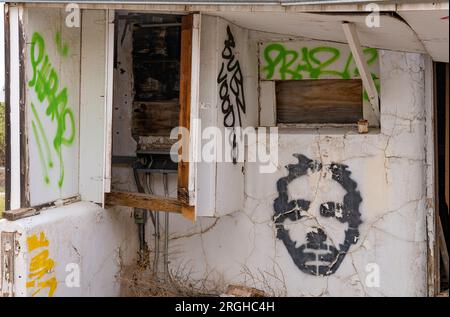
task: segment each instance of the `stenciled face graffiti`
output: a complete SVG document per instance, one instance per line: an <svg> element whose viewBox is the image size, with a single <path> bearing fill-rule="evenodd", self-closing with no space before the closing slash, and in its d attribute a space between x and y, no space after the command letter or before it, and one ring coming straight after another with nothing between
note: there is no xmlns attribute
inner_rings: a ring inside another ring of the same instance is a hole
<svg viewBox="0 0 450 317"><path fill-rule="evenodd" d="M227 36L224 42L224 47L221 54L222 60L221 68L216 82L219 84L219 94L221 102L221 109L224 116L224 127L233 128L236 126L236 113L238 121L237 125L242 127L242 117L241 113L245 114L246 110L243 82L243 77L239 61L237 60L233 51L235 49L236 45L233 35L229 26L227 26ZM233 163L236 164L238 155L237 151L236 134L234 131L231 135L232 153ZM230 95L231 91L232 98Z"/></svg>
<svg viewBox="0 0 450 317"><path fill-rule="evenodd" d="M335 273L344 259L352 244L356 244L359 237L359 232L358 228L361 223L359 208L362 199L357 187L357 183L350 177L351 173L346 165L334 163L324 165L301 154L293 154L298 160L298 164L291 164L286 167L289 172L287 176L280 178L277 182L278 197L274 201L274 220L277 232L277 238L282 241L295 264L302 272L313 275L326 276Z"/></svg>

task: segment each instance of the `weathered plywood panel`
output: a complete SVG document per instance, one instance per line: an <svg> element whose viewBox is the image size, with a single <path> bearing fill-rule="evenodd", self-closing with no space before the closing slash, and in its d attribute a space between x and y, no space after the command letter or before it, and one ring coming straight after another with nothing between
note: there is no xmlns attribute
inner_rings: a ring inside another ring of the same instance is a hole
<svg viewBox="0 0 450 317"><path fill-rule="evenodd" d="M149 101L145 102L141 101L136 101L133 103L132 122L132 134L136 136L163 136L168 137L172 129L178 126L179 116L179 103L177 99L169 101L153 102Z"/></svg>
<svg viewBox="0 0 450 317"><path fill-rule="evenodd" d="M217 86L214 74L210 69L217 69L218 61L218 55L215 49L217 41L216 31L218 18L206 15L202 15L201 33L200 56L202 63L200 66L200 80L201 86L199 90L199 103L198 116L202 124L202 129L212 126L216 126L218 118L218 110L216 101L217 97ZM197 216L210 216L214 215L215 206L216 184L216 164L213 162L207 162L203 161L197 163L196 188L196 210ZM202 148L205 144L207 140L202 140Z"/></svg>
<svg viewBox="0 0 450 317"><path fill-rule="evenodd" d="M360 78L359 72L353 58L348 44L311 40L293 40L295 41L263 42L260 45L260 72L261 80L302 80L309 79L313 80L322 79L338 79L343 80L356 79ZM381 87L380 76L379 55L378 50L374 48L366 47L363 51L371 75L379 93ZM360 97L362 101L364 118L368 120L371 126L379 126L379 121L373 113L366 91L362 89Z"/></svg>
<svg viewBox="0 0 450 317"><path fill-rule="evenodd" d="M362 91L362 84L361 80L323 80L278 81L276 81L276 113L277 123L355 123L363 117L361 93Z"/></svg>
<svg viewBox="0 0 450 317"><path fill-rule="evenodd" d="M180 65L180 24L181 17L173 15L148 16L148 24L134 24L133 29L133 61L134 79L135 101L154 101L169 100L178 98L179 93Z"/></svg>
<svg viewBox="0 0 450 317"><path fill-rule="evenodd" d="M83 200L98 202L102 202L103 198L103 181L105 122L105 64L106 52L105 48L106 30L106 12L102 10L83 10L82 27L87 32L83 32L82 45L81 76L81 108L80 113L81 117L80 122L83 128L80 132L80 195Z"/></svg>
<svg viewBox="0 0 450 317"><path fill-rule="evenodd" d="M113 192L109 193L106 193L105 204L108 205L115 205L139 208L150 210L155 210L169 212L181 213L183 205L180 200L174 198L170 198L161 196L151 195L147 193L119 192Z"/></svg>
<svg viewBox="0 0 450 317"><path fill-rule="evenodd" d="M179 94L180 105L179 126L190 130L191 104L191 97L192 55L193 15L183 16L182 22L181 35L181 50L180 73L180 96ZM190 146L186 147L182 147L178 153L181 155L178 165L178 181L177 198L183 202L186 207L182 207L182 212L184 216L192 220L195 219L195 211L193 208L189 208L189 185L190 167L189 160L182 160L181 157L192 157L192 153L189 153L190 149Z"/></svg>
<svg viewBox="0 0 450 317"><path fill-rule="evenodd" d="M202 161L197 163L196 185L197 213L202 216L219 216L231 213L244 207L244 162L238 158L236 164L232 163L230 141L225 132L225 128L234 127L255 127L258 123L258 60L256 59L258 48L257 41L249 41L249 31L220 18L202 14L200 60L200 86L198 108L198 117L201 121L201 128L197 137L201 139L202 148L209 146L215 146L217 156L215 162L204 158L206 153L200 153ZM221 133L221 138L212 138L210 127L219 128Z"/></svg>
<svg viewBox="0 0 450 317"><path fill-rule="evenodd" d="M58 9L28 8L26 12L25 32L26 40L26 79L27 130L29 137L29 174L30 204L34 205L48 202L61 198L66 198L78 194L78 155L79 121L80 45L80 28L68 28L65 23L65 11Z"/></svg>

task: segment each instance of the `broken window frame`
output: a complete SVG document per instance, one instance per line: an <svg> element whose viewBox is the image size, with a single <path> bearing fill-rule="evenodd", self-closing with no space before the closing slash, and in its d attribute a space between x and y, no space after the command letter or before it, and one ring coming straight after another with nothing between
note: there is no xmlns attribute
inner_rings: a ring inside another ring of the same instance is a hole
<svg viewBox="0 0 450 317"><path fill-rule="evenodd" d="M5 3L5 45L6 57L5 77L6 119L6 189L4 218L14 220L39 214L40 210L52 207L67 205L84 199L80 188L77 196L64 198L38 205L31 206L29 199L28 151L27 146L25 96L26 92L24 55L25 39L22 23L23 13L28 7L46 7L35 4L15 4ZM178 213L191 220L195 220L195 205L194 184L195 166L191 159L187 162L181 161L178 165L178 195L177 199L147 194L127 192L115 192L111 190L112 134L113 75L114 59L114 19L115 9L104 9L106 17L105 34L105 81L104 88L105 100L104 104L103 151L102 165L103 175L101 183L101 199L87 199L105 206L117 205ZM191 109L191 104L196 104L198 97L200 37L200 14L188 14L183 16L182 31L182 59L180 85L180 125L189 128L192 116ZM187 151L191 154L193 145L190 138ZM184 149L180 149L179 156L181 158ZM10 107L14 104L19 104L19 107ZM98 184L90 184L96 188Z"/></svg>
<svg viewBox="0 0 450 317"><path fill-rule="evenodd" d="M344 34L347 41L359 73L363 88L367 93L370 106L366 107L363 101L363 115L362 119L367 121L368 125L379 129L381 124L380 117L380 98L374 80L371 75L368 64L364 57L362 46L359 39L355 24L350 22L343 22L342 25ZM333 127L346 127L359 125L360 120L352 124L344 123L279 123L276 116L277 111L276 83L283 80L266 80L259 80L260 90L260 110L259 125L265 127L276 126L280 128L310 128ZM366 124L366 122L361 121L361 123ZM338 81L343 79L334 79Z"/></svg>
<svg viewBox="0 0 450 317"><path fill-rule="evenodd" d="M111 149L112 139L108 140L105 152L110 161L105 162L106 170L105 177L109 177L109 182L104 189L104 205L110 206L115 205L161 211L179 213L189 220L195 220L195 201L194 188L195 166L192 159L193 147L195 138L191 136L187 143L187 149L180 148L179 152L177 194L177 199L154 195L141 193L112 191L110 182L111 174ZM179 100L180 104L179 127L183 127L190 130L190 125L191 119L195 113L190 106L197 103L198 96L200 45L200 14L189 14L182 17L181 34L180 86L180 95ZM111 117L108 117L109 123L107 123L108 135L111 135L112 119L112 110L111 113ZM188 151L189 161L183 161L183 151ZM113 65L113 58L108 61L108 69L112 69ZM110 40L109 47L114 47L114 36ZM182 136L179 131L179 141ZM110 105L107 106L112 108L112 100ZM111 73L108 77L113 77Z"/></svg>

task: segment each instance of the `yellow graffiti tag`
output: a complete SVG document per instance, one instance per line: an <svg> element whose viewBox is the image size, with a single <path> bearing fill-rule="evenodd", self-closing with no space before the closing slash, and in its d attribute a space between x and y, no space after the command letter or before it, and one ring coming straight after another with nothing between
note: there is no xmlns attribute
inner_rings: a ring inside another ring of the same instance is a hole
<svg viewBox="0 0 450 317"><path fill-rule="evenodd" d="M44 247L48 247L49 245L49 243L45 236L44 232L41 232L39 238L39 240L36 234L27 238L28 251L31 252L36 249L39 248Z"/></svg>
<svg viewBox="0 0 450 317"><path fill-rule="evenodd" d="M27 238L28 251L30 252L36 251L32 257L30 262L29 269L28 281L26 285L27 288L35 288L31 296L34 296L44 289L48 289L48 296L52 297L57 287L57 280L53 271L55 264L54 260L50 258L48 247L50 242L46 238L44 232L40 232L39 237L35 234Z"/></svg>

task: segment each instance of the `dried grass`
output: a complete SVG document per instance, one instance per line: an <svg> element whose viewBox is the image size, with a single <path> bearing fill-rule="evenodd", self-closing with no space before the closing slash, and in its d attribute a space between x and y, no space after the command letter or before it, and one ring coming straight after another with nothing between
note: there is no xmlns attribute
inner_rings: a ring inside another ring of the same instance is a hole
<svg viewBox="0 0 450 317"><path fill-rule="evenodd" d="M222 289L216 284L208 283L206 279L202 280L194 280L190 278L192 271L187 269L186 265L180 266L175 270L169 270L168 278L166 282L162 278L155 276L153 272L152 261L147 261L144 265L140 263L133 265L122 267L120 280L121 282L121 296L128 297L205 297L218 296L222 293Z"/></svg>

